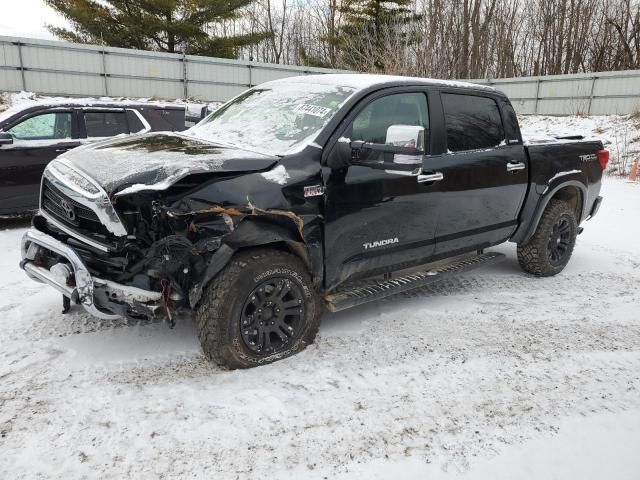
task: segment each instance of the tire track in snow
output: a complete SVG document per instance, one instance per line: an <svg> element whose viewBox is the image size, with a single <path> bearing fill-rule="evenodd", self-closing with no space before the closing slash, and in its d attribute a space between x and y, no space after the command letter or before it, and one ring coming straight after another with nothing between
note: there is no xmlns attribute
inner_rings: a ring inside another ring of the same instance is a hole
<svg viewBox="0 0 640 480"><path fill-rule="evenodd" d="M625 293L633 291L640 280L640 276L617 275L609 273L595 274L589 275L585 274L567 275L542 279L526 275L498 275L494 274L452 277L444 279L436 283L376 301L374 304L394 304L402 308L402 298L422 298L443 297L476 294L484 294L489 290L494 290L498 293L516 293L529 292L536 295L547 293L554 296L566 294L574 290L582 292L593 290L597 287L601 291ZM24 338L35 340L72 335L83 334L158 323L146 321L122 320L108 321L97 319L84 312L77 306L68 314L61 314L59 305L52 306L50 311L40 311L21 325L11 329L9 339ZM9 314L21 305L15 304L3 308Z"/></svg>

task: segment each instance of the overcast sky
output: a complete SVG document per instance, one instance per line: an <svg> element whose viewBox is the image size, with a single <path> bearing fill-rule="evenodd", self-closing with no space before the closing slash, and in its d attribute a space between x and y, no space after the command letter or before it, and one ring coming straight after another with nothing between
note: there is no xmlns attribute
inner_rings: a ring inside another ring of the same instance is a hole
<svg viewBox="0 0 640 480"><path fill-rule="evenodd" d="M45 27L45 24L51 24L55 26L67 26L66 20L45 4L43 0L0 0L0 4L2 4L0 16L0 35L32 37L48 39L54 38Z"/></svg>

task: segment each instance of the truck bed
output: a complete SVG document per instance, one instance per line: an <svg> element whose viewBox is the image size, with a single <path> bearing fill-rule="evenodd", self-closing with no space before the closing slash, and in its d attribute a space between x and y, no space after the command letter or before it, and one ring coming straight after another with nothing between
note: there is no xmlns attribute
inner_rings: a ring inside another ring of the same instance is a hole
<svg viewBox="0 0 640 480"><path fill-rule="evenodd" d="M561 184L565 186L568 184L580 190L583 203L579 207L580 213L579 218L580 222L588 218L599 195L603 170L599 162L597 154L604 148L601 141L594 139L582 139L575 137L563 138L547 138L543 140L526 139L524 147L529 161L529 179L530 183L520 215L520 219L527 219L516 232L511 240L519 242L532 234L531 228L536 224L542 209L540 203L552 195L548 195Z"/></svg>

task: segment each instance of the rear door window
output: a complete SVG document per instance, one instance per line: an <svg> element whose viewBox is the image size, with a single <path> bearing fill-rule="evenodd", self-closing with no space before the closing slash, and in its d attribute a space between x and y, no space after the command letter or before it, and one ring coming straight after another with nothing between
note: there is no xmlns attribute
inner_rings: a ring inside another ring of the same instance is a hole
<svg viewBox="0 0 640 480"><path fill-rule="evenodd" d="M42 140L65 139L72 138L72 114L69 112L50 112L33 116L22 121L7 130L17 139L28 140Z"/></svg>
<svg viewBox="0 0 640 480"><path fill-rule="evenodd" d="M87 137L109 137L121 134L126 134L130 133L125 112L123 111L116 112L84 112L84 117Z"/></svg>
<svg viewBox="0 0 640 480"><path fill-rule="evenodd" d="M454 152L483 149L495 147L503 143L505 138L500 112L496 101L491 98L464 94L455 94L443 93L442 97L447 133L447 144L449 152Z"/></svg>

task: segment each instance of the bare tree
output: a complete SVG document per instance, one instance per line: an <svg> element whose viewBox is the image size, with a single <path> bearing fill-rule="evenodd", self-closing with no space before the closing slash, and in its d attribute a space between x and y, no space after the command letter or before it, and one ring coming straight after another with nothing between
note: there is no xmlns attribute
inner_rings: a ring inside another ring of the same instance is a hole
<svg viewBox="0 0 640 480"><path fill-rule="evenodd" d="M640 0L412 0L411 11L415 13L415 21L404 24L388 24L379 29L381 49L375 52L370 30L365 22L356 27L346 44L338 40L346 21L341 13L343 0L310 0L306 2L293 2L289 0L261 0L248 6L239 17L208 26L212 34L239 35L268 31L271 36L258 44L241 49L241 57L263 61L290 64L300 64L443 78L494 78L516 76L556 74L640 68Z"/></svg>

